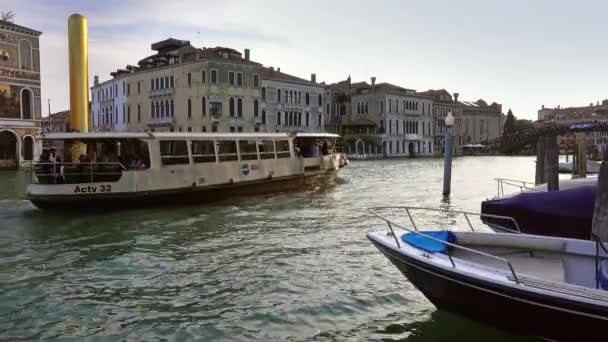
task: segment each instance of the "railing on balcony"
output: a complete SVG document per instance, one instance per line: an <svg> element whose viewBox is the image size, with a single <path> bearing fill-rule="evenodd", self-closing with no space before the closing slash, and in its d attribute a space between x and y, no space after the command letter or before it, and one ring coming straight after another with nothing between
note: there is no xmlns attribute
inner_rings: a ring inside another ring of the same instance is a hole
<svg viewBox="0 0 608 342"><path fill-rule="evenodd" d="M149 96L154 96L173 95L175 91L175 89L173 88L163 88L165 89L160 89L152 90L149 92Z"/></svg>
<svg viewBox="0 0 608 342"><path fill-rule="evenodd" d="M173 116L161 116L163 117L158 117L152 118L148 120L148 126L155 127L164 127L171 126L175 125L176 121L175 117Z"/></svg>

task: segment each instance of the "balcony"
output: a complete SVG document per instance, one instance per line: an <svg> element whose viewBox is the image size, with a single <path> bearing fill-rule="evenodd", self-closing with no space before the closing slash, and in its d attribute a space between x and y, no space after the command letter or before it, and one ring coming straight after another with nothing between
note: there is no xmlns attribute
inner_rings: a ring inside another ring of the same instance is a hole
<svg viewBox="0 0 608 342"><path fill-rule="evenodd" d="M166 89L161 89L153 90L149 91L149 96L152 97L168 95L173 95L175 91L175 89L173 88L164 88Z"/></svg>
<svg viewBox="0 0 608 342"><path fill-rule="evenodd" d="M149 127L170 127L174 126L176 122L175 117L171 116L166 116L162 117L158 117L149 119L147 123Z"/></svg>
<svg viewBox="0 0 608 342"><path fill-rule="evenodd" d="M423 138L424 137L420 134L406 134L405 136L406 140L422 140Z"/></svg>

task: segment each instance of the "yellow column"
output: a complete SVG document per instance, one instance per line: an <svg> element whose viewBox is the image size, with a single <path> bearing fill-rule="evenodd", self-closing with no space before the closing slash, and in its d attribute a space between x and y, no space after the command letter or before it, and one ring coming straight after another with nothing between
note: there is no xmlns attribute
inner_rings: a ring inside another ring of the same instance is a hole
<svg viewBox="0 0 608 342"><path fill-rule="evenodd" d="M72 14L68 20L69 60L70 92L70 128L79 132L88 132L88 107L89 103L88 88L88 57L87 34L87 22L85 17L79 14ZM74 144L72 148L72 160L76 161L81 154L86 154L86 145L82 144Z"/></svg>

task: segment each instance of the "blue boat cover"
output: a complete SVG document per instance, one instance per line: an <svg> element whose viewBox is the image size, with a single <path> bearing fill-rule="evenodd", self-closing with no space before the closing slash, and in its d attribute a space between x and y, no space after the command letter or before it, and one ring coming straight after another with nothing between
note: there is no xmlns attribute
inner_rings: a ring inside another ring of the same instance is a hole
<svg viewBox="0 0 608 342"><path fill-rule="evenodd" d="M447 250L447 245L441 242L426 237L420 234L414 233L409 233L402 235L402 241L412 246L423 250L427 252L434 253L445 253ZM449 231L422 231L421 233L442 241L446 241L452 243L456 243L456 237L453 232Z"/></svg>

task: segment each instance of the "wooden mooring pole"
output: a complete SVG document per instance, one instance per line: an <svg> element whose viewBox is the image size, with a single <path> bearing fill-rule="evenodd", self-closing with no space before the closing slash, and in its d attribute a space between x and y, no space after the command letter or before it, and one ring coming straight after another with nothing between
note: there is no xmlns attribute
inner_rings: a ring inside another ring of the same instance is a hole
<svg viewBox="0 0 608 342"><path fill-rule="evenodd" d="M535 185L545 184L545 169L544 165L545 159L545 141L544 137L539 137L537 141L537 150L536 148L537 154L536 162L535 179Z"/></svg>
<svg viewBox="0 0 608 342"><path fill-rule="evenodd" d="M604 154L602 164L598 176L598 183L592 225L592 234L598 237L601 241L605 242L608 241L608 150Z"/></svg>
<svg viewBox="0 0 608 342"><path fill-rule="evenodd" d="M544 137L545 145L545 179L547 183L547 191L559 191L559 147L556 136L548 136Z"/></svg>
<svg viewBox="0 0 608 342"><path fill-rule="evenodd" d="M577 156L578 176L581 178L586 178L587 172L587 145L586 141L587 141L585 133L576 133L578 145Z"/></svg>

